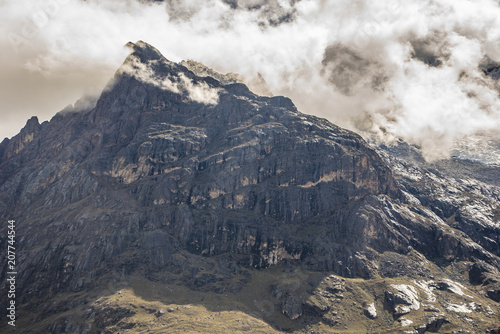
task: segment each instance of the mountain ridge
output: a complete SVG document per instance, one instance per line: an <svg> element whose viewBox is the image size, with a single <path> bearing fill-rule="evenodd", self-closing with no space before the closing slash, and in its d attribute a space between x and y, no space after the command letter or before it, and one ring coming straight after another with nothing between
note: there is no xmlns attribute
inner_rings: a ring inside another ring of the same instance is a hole
<svg viewBox="0 0 500 334"><path fill-rule="evenodd" d="M20 301L27 311L43 310L34 317L39 321L53 317L47 328L57 327L68 308L88 308L81 294L98 294L101 282L114 282L126 286L138 279L148 284L176 284L210 296L230 293L237 296L274 269L285 266L300 288L269 278L269 291L263 293L277 308L279 316L272 312L262 317L276 328L304 329L307 323L321 323L335 331L350 322L337 316L335 308L344 294L357 298L358 279L363 277L375 294L362 298L373 299L376 312L392 317L392 326L400 326L401 305L409 304L416 315L412 321L429 327L433 323L410 298L413 292L433 288L429 280L436 275L443 279L452 275L432 262L463 268L482 262L500 269L499 253L482 241L450 226L437 214L414 197L419 194L393 176L387 155L382 157L358 135L316 117L300 113L288 97L259 97L241 83L222 83L214 78L197 76L186 67L168 60L154 47L140 41L127 44L132 51L96 103L86 109L66 110L41 124L33 117L18 135L0 144L0 217L18 220L19 250L19 278ZM82 332L110 331L113 326L130 326L126 321L133 314L126 311L114 320L86 318L71 322ZM72 307L62 301L53 307L42 297L48 293L54 295L79 294ZM428 279L424 285L401 288L400 276ZM468 323L463 319L442 315L439 326L461 326ZM477 265L482 281L491 278L491 268ZM362 312L363 321L383 331L384 321L370 320ZM305 283L316 273L329 273L309 286ZM475 292L469 292L491 308L495 306ZM393 281L395 288L378 282L381 277ZM390 263L402 264L396 271ZM245 304L248 313L254 306ZM6 277L4 265L0 277Z"/></svg>

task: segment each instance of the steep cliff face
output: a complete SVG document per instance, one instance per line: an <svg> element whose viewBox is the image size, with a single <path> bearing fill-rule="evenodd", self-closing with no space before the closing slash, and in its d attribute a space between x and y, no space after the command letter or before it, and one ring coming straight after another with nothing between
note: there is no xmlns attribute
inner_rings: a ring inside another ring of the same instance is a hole
<svg viewBox="0 0 500 334"><path fill-rule="evenodd" d="M53 237L54 213L62 209L84 225L89 221L102 222L94 225L102 239L119 233L105 221L112 221L129 239L133 228L136 239L149 230L165 241L168 235L176 241L165 242L165 247L184 248L196 254L212 255L230 252L249 255L249 265L259 268L274 264L283 259L312 259L315 269L333 269L336 256L329 256L330 250L314 250L314 239L324 235L319 233L308 238L298 237L295 231L316 225L337 240L348 238L352 231L361 236L365 226L356 226L355 211L363 207L368 196L399 196L389 170L375 153L357 136L320 119L300 114L289 99L281 97L265 98L254 95L242 84L223 84L209 77L199 78L182 66L168 61L150 46L139 42L92 110L57 115L50 123L39 126L34 119L5 149L3 174L4 186L18 189L17 196L10 195L3 212L3 217L20 215L36 222ZM96 253L111 248L113 254L127 249L130 245L103 240L104 247L97 248ZM73 225L75 237L86 238L71 221L61 222L62 230ZM360 251L364 245L345 241L340 246ZM81 259L74 269L79 270L82 263L100 263ZM331 260L313 260L315 253ZM73 234L61 231L62 238L67 238ZM22 221L20 227L31 224ZM59 257L66 257L63 249ZM66 214L59 219L70 219ZM48 221L39 221L46 215Z"/></svg>
<svg viewBox="0 0 500 334"><path fill-rule="evenodd" d="M44 296L94 290L106 279L121 280L136 274L158 281L172 279L173 272L182 276L178 282L197 290L224 292L226 287L237 294L249 281L249 270L266 268L286 263L300 266L309 272L331 272L348 277L375 278L380 274L379 262L387 252L404 255L414 251L434 259L469 261L483 260L499 268L498 250L483 240L456 235L443 219L401 190L384 161L357 135L316 117L301 114L287 97L258 97L241 83L198 76L182 65L168 61L153 47L143 42L129 43L132 52L93 107L68 109L40 125L34 117L17 136L0 144L0 216L2 220L15 219L17 223L18 281L21 302L27 310L43 309L42 319L72 307L65 304L53 307L43 301ZM302 315L302 302L287 290L281 302L284 314L294 320ZM217 260L219 269L203 272L197 262L200 257ZM7 245L3 226L0 247ZM1 266L0 278L5 279L6 266ZM474 219L462 214L461 220Z"/></svg>

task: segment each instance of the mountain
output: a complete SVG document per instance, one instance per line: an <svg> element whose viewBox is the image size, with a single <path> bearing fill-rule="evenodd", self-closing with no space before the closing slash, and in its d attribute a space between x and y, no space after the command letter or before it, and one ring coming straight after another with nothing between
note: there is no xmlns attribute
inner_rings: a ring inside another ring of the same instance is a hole
<svg viewBox="0 0 500 334"><path fill-rule="evenodd" d="M33 116L17 136L0 144L0 248L8 249L8 220L15 220L17 329L25 333L216 332L370 332L485 332L498 333L500 248L498 169L490 169L491 177L475 178L462 165L460 177L452 173L457 169L448 162L441 168L429 165L408 145L372 148L360 136L316 117L300 113L289 98L258 96L231 75L222 75L195 62L173 63L153 47L141 41L128 44L132 51L96 102L83 101L58 113L51 121L40 124ZM9 277L6 257L2 259L0 278L5 281ZM9 303L6 284L0 292L1 305ZM14 330L2 316L2 332Z"/></svg>

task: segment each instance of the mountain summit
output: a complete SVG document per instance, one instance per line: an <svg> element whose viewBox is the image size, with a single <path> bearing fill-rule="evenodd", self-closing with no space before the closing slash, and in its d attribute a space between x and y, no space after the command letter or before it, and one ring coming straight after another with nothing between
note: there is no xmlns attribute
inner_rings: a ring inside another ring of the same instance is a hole
<svg viewBox="0 0 500 334"><path fill-rule="evenodd" d="M301 331L311 328L328 331L399 332L403 327L419 331L466 328L492 329L498 316L498 282L494 279L500 267L499 250L476 242L474 237L447 224L428 204L416 200L411 190L394 179L390 165L359 136L316 117L300 113L289 98L257 96L243 84L205 70L196 74L186 67L166 59L157 49L141 41L127 44L132 51L94 105L87 108L69 108L41 124L33 118L17 136L0 144L0 215L3 221L16 219L18 304L23 311L18 324L30 332L110 333L128 329L164 332L246 332ZM7 250L6 226L2 225L0 246ZM2 265L0 275L5 281L8 267ZM0 299L3 303L8 293L2 290ZM495 231L495 226L486 228L488 234Z"/></svg>

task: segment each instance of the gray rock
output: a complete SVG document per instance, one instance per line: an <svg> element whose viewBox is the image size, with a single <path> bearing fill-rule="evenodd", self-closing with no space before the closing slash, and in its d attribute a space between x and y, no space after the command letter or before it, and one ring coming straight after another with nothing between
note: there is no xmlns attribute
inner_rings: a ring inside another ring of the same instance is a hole
<svg viewBox="0 0 500 334"><path fill-rule="evenodd" d="M488 290L487 293L488 298L492 299L493 300L500 303L500 289L491 289L493 290Z"/></svg>
<svg viewBox="0 0 500 334"><path fill-rule="evenodd" d="M282 313L292 320L295 319L299 318L303 313L302 304L301 300L295 296L291 295L284 300L282 307Z"/></svg>
<svg viewBox="0 0 500 334"><path fill-rule="evenodd" d="M413 286L409 285L399 284L401 285L392 285L393 291L385 291L385 299L388 305L390 306L395 317L399 317L409 313L413 310L418 310L420 307L420 303L418 299L418 294L416 290Z"/></svg>
<svg viewBox="0 0 500 334"><path fill-rule="evenodd" d="M372 304L368 304L364 310L364 314L369 318L372 319L376 319L377 317L377 312L375 307L375 303L370 303Z"/></svg>
<svg viewBox="0 0 500 334"><path fill-rule="evenodd" d="M440 328L445 324L450 322L446 317L442 315L439 315L428 319L428 323L424 326L420 326L416 329L418 333L433 332L439 332Z"/></svg>
<svg viewBox="0 0 500 334"><path fill-rule="evenodd" d="M492 277L499 277L500 275L499 271L491 265L483 261L476 261L471 267L469 271L469 279L472 284L482 284L487 278Z"/></svg>

